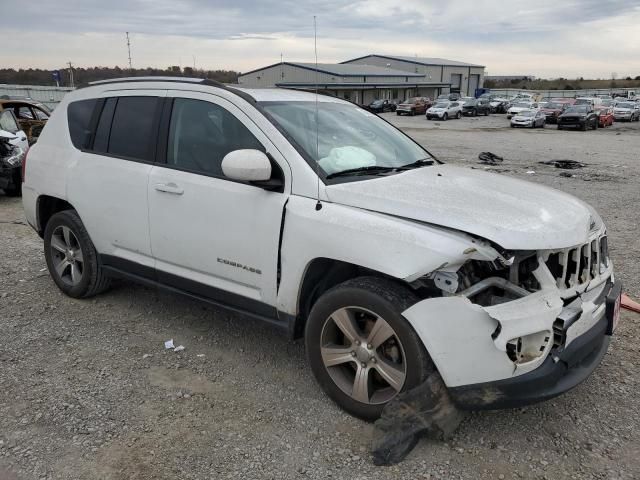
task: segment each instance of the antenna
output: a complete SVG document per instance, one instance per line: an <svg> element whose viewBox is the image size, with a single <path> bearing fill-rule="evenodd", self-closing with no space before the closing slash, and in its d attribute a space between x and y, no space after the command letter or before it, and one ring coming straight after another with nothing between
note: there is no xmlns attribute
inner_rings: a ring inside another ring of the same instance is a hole
<svg viewBox="0 0 640 480"><path fill-rule="evenodd" d="M126 32L127 47L128 51L128 56L129 68L132 73L132 65L131 52L130 45L129 32Z"/></svg>
<svg viewBox="0 0 640 480"><path fill-rule="evenodd" d="M316 211L321 210L322 206L319 196L320 192L320 188L319 143L319 123L318 88L318 65L317 42L317 29L316 18L315 14L313 18L314 22L314 42L315 64L315 115L316 137L316 164L317 186L317 202L315 207Z"/></svg>

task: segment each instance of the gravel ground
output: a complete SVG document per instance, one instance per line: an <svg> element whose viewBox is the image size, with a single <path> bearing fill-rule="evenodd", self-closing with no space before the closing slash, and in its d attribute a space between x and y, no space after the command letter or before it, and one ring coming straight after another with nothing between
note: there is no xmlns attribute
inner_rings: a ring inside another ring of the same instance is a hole
<svg viewBox="0 0 640 480"><path fill-rule="evenodd" d="M640 316L626 311L604 362L586 382L564 396L536 406L512 410L471 414L448 443L423 440L402 464L392 467L373 467L367 451L372 427L343 413L324 396L314 382L306 365L302 344L289 342L268 327L252 320L167 293L124 282L93 300L78 301L62 296L46 273L41 239L24 223L20 201L0 195L0 241L3 246L0 276L0 480L46 479L306 479L640 479L640 390L639 386ZM563 189L595 205L608 225L612 256L628 293L640 297L640 242L638 234L640 124L617 124L612 128L590 132L557 132L554 127L536 131L511 130L503 115L438 122L384 114L443 160L478 168L477 153L488 150L505 157L505 162L493 170ZM575 177L560 177L561 170L536 163L548 159L574 159L590 164L581 170L570 171ZM162 343L170 337L187 348L179 353L165 351Z"/></svg>

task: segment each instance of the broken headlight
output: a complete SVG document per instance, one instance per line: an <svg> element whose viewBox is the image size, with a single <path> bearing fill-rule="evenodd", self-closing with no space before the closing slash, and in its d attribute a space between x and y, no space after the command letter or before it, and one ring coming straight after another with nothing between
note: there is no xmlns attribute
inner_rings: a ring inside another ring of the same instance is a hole
<svg viewBox="0 0 640 480"><path fill-rule="evenodd" d="M5 150L8 152L0 157L0 160L3 166L10 168L19 167L22 163L26 152L21 148L17 146L10 146Z"/></svg>

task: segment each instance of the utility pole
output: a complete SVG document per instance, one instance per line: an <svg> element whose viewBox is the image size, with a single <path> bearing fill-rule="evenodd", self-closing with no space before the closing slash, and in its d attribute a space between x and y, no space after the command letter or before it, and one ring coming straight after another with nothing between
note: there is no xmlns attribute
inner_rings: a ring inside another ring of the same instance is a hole
<svg viewBox="0 0 640 480"><path fill-rule="evenodd" d="M69 71L70 81L69 80L70 87L74 88L75 86L74 82L73 69L72 62L68 62L69 67Z"/></svg>
<svg viewBox="0 0 640 480"><path fill-rule="evenodd" d="M130 45L129 32L126 32L126 36L128 52L128 59L130 72L132 72L132 65L131 52Z"/></svg>
<svg viewBox="0 0 640 480"><path fill-rule="evenodd" d="M193 70L195 74L196 68L196 58L194 54L193 59Z"/></svg>

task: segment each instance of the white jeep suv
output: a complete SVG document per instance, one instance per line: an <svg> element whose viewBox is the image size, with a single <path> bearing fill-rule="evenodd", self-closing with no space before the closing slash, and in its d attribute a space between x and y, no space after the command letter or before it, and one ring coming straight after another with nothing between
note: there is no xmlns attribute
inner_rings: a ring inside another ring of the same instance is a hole
<svg viewBox="0 0 640 480"><path fill-rule="evenodd" d="M573 387L589 375L605 354L616 322L620 285L614 282L604 223L591 207L564 193L508 177L442 164L415 142L377 116L341 99L290 90L233 88L201 79L139 78L98 82L68 94L53 114L27 158L22 197L27 221L43 237L46 262L54 282L65 294L82 299L106 290L113 275L167 288L265 320L295 338L304 337L311 370L326 393L349 413L373 420L398 393L417 386L437 369L457 405L467 409L508 407L548 399Z"/></svg>

